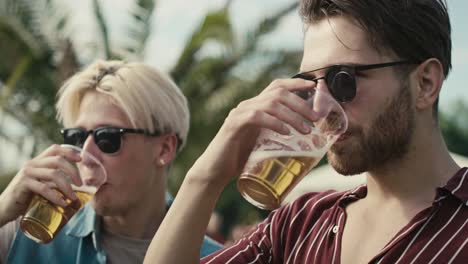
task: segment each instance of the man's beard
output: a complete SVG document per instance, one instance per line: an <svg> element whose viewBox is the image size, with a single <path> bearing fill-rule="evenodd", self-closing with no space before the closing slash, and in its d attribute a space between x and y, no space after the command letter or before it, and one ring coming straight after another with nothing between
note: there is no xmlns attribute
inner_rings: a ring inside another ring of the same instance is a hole
<svg viewBox="0 0 468 264"><path fill-rule="evenodd" d="M362 127L350 126L347 132L349 136L342 144L336 144L332 146L327 156L329 162L336 171L344 175L353 175L376 169L392 161L395 161L401 158L408 152L414 129L415 117L412 106L412 99L409 86L408 81L402 81L401 89L388 106L373 122L369 130L364 133Z"/></svg>

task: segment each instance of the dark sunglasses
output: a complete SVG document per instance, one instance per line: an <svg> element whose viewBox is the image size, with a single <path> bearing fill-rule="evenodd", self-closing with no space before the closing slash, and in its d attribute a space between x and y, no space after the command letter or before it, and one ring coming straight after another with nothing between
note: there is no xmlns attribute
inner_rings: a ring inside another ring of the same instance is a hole
<svg viewBox="0 0 468 264"><path fill-rule="evenodd" d="M411 61L398 61L394 62L364 65L334 65L296 74L291 78L299 78L316 82L322 78L326 83L330 92L335 99L340 102L349 102L353 100L356 94L356 74L361 71L407 64L419 64ZM309 73L324 69L328 69L325 76L319 77L310 76Z"/></svg>
<svg viewBox="0 0 468 264"><path fill-rule="evenodd" d="M92 134L95 143L103 153L110 154L116 153L120 150L122 143L122 136L127 133L131 133L142 134L149 136L159 136L160 132L152 133L142 129L121 128L113 127L108 127L102 127L92 130L87 130L80 128L70 128L62 129L61 133L64 139L64 143L76 146L82 148L88 136L88 135Z"/></svg>

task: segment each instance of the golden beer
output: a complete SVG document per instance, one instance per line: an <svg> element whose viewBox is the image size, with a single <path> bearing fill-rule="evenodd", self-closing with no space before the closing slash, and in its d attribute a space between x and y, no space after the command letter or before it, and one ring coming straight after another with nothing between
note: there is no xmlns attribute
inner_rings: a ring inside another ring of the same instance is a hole
<svg viewBox="0 0 468 264"><path fill-rule="evenodd" d="M340 104L328 93L318 89L306 90L307 95L295 93L305 100L311 111L317 113L317 119L313 121L304 118L304 122L310 126L310 133L306 134L300 133L288 124L284 124L289 129L289 134L281 134L269 129L264 128L260 131L252 151L237 183L238 190L247 201L260 208L270 210L278 208L284 199L303 177L316 165L340 136L346 131L348 124L347 116Z"/></svg>
<svg viewBox="0 0 468 264"><path fill-rule="evenodd" d="M54 204L46 199L39 195L34 195L25 214L20 222L20 226L25 234L28 237L38 243L48 243L53 240L56 235L69 220L79 210L89 201L94 194L96 188L87 188L88 190L81 188L72 187L78 199L74 201L67 198L62 194L68 205L64 207Z"/></svg>
<svg viewBox="0 0 468 264"><path fill-rule="evenodd" d="M299 151L300 152L276 151L259 151L251 155L248 162L237 183L238 189L244 198L254 205L262 209L271 210L275 209L279 207L283 199L297 184L320 160L324 153ZM291 156L293 153L296 156Z"/></svg>

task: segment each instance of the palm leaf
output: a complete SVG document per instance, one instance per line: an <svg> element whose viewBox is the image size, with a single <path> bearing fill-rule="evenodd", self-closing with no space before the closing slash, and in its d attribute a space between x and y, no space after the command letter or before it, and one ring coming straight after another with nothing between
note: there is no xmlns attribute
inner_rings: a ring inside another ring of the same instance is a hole
<svg viewBox="0 0 468 264"><path fill-rule="evenodd" d="M279 10L276 13L260 22L255 29L247 34L247 40L243 50L248 51L255 51L259 43L259 39L275 30L282 18L294 10L298 7L298 2L294 2Z"/></svg>
<svg viewBox="0 0 468 264"><path fill-rule="evenodd" d="M138 0L131 10L129 10L132 21L128 28L127 33L129 37L129 42L124 49L126 50L127 54L132 54L133 56L142 57L144 50L146 46L147 40L151 33L151 22L153 13L155 6L155 0Z"/></svg>
<svg viewBox="0 0 468 264"><path fill-rule="evenodd" d="M271 80L281 75L276 74L289 75L295 71L300 58L300 52L294 52L262 51L258 44L262 36L271 33L284 15L288 14L297 4L289 5L257 25L249 35L248 41L242 45L243 49L237 49L236 38L232 30L226 7L208 14L201 24L194 32L186 45L178 62L172 72L174 78L188 98L191 111L191 126L187 147L179 156L169 183L171 190L176 191L186 171L206 147L218 130L227 114L242 100L250 97L262 90ZM213 45L213 41L221 52L202 54L206 46Z"/></svg>
<svg viewBox="0 0 468 264"><path fill-rule="evenodd" d="M109 39L108 27L106 21L102 12L101 6L99 2L99 0L93 0L93 10L100 33L100 35L102 42L102 46L104 50L105 56L108 60L109 59L113 58L113 53L112 55Z"/></svg>
<svg viewBox="0 0 468 264"><path fill-rule="evenodd" d="M49 142L57 139L57 126L54 116L54 101L57 87L61 80L58 68L63 70L61 63L68 53L57 50L63 42L57 30L63 29L66 24L65 14L56 7L52 1L5 1L0 1L0 56L6 60L0 66L0 79L4 84L0 99L0 106L4 115L14 118L26 128L23 134L37 138L39 142ZM20 134L14 137L3 137L12 142L21 145L21 141L16 140L24 135ZM56 56L57 53L63 56Z"/></svg>
<svg viewBox="0 0 468 264"><path fill-rule="evenodd" d="M185 47L174 68L170 73L177 83L184 79L197 62L197 58L196 56L205 43L212 41L216 42L223 46L224 50L227 52L231 52L234 48L234 35L229 17L227 8L223 8L219 10L209 13L205 18L200 27L195 30Z"/></svg>

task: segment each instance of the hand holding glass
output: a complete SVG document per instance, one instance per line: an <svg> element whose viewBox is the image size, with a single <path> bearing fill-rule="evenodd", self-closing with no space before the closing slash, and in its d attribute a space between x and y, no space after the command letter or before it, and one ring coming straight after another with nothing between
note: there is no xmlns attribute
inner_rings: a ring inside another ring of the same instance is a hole
<svg viewBox="0 0 468 264"><path fill-rule="evenodd" d="M55 204L51 202L39 195L34 195L29 205L25 214L20 221L20 226L26 236L38 243L48 243L53 240L56 235L69 220L73 216L92 198L102 184L106 182L107 178L106 170L96 157L76 146L68 145L63 145L60 147L72 148L80 153L81 161L75 164L82 182L82 186L71 185L72 189L75 193L78 199L74 201L68 198L61 193L68 205L64 207Z"/></svg>
<svg viewBox="0 0 468 264"><path fill-rule="evenodd" d="M271 130L263 129L260 134L237 183L238 189L243 197L252 204L262 209L271 210L278 208L285 197L297 184L323 157L329 149L346 130L348 123L347 116L339 103L327 93L320 90L314 89L310 91L296 93L306 100L310 107L311 111L315 111L319 116L318 120L310 124L311 130L310 134L304 135L289 126L290 135L282 135Z"/></svg>

